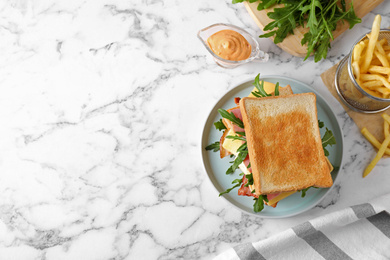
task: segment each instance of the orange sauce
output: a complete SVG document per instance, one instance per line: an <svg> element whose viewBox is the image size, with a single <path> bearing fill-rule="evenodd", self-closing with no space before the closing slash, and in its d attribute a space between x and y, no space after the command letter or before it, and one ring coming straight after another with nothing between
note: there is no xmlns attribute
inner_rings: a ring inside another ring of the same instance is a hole
<svg viewBox="0 0 390 260"><path fill-rule="evenodd" d="M210 36L207 40L209 46L212 51L217 55L222 58L227 60L238 61L248 59L251 53L251 46L247 40L239 33L235 31L231 30L222 30Z"/></svg>

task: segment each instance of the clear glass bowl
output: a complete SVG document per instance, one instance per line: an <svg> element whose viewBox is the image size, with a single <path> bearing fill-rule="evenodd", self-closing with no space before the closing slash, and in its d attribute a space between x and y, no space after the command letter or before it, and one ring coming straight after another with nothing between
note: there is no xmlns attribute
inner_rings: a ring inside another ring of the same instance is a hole
<svg viewBox="0 0 390 260"><path fill-rule="evenodd" d="M357 82L354 76L351 64L352 60L352 56L353 50L356 44L363 40L367 39L367 34L365 34L358 39L352 47L350 52L339 64L336 72L335 79L335 87L337 92L339 96L346 105L353 110L358 112L367 113L377 113L385 110L390 107L390 99L380 98L372 95L366 92ZM390 30L386 29L381 29L379 35L378 40L385 38L390 41Z"/></svg>
<svg viewBox="0 0 390 260"><path fill-rule="evenodd" d="M265 62L269 60L269 55L261 50L259 44L253 36L246 31L239 27L233 25L218 23L219 24L214 24L205 28L200 30L197 35L200 40L208 51L213 57L216 63L220 66L226 68L234 68L241 65L254 61ZM207 40L210 36L217 32L222 30L231 30L235 31L239 33L248 41L251 46L251 53L248 59L237 61L227 60L220 57L213 52L208 45Z"/></svg>

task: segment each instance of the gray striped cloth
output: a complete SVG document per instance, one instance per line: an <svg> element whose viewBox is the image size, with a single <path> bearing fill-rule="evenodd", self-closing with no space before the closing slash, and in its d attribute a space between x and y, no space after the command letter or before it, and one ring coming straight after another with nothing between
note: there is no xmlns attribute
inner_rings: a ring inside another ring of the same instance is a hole
<svg viewBox="0 0 390 260"><path fill-rule="evenodd" d="M390 259L390 213L390 193L369 202L354 206L310 220L271 237L257 242L242 244L229 249L214 258L214 260L228 259L235 260L251 260L304 259L311 259L309 260L322 259L342 260L349 259Z"/></svg>

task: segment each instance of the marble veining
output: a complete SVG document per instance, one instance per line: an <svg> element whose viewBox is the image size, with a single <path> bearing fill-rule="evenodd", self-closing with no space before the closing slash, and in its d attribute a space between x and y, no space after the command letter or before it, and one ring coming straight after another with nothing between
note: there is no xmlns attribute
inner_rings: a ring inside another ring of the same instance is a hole
<svg viewBox="0 0 390 260"><path fill-rule="evenodd" d="M263 239L309 219L351 205L365 202L388 191L390 164L388 159L382 159L368 179L361 179L362 172L376 152L361 135L357 127L323 84L320 75L343 58L356 38L370 29L374 14L382 14L382 27L390 27L389 2L385 1L364 18L363 22L334 41L327 59L315 64L311 57L306 61L283 52L268 39L258 39L262 49L271 56L268 63L253 63L230 70L218 67L196 37L198 30L217 22L236 24L256 36L262 33L242 5L224 1L124 1L120 0L52 1L11 0L0 2L0 259L208 259L237 244ZM215 102L227 91L239 84L253 78L257 73L292 77L310 85L320 93L334 109L344 134L344 165L334 189L324 200L308 212L285 219L264 219L243 213L218 196L203 169L200 153L200 141L204 123Z"/></svg>

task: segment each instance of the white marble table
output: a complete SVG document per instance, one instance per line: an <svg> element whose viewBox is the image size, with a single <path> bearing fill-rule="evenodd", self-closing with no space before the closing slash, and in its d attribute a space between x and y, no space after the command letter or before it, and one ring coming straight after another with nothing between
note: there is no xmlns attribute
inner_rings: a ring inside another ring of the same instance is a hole
<svg viewBox="0 0 390 260"><path fill-rule="evenodd" d="M267 39L259 39L263 49L271 55L268 63L256 63L229 70L217 66L196 37L199 29L218 22L230 23L244 28L254 35L262 34L241 4L234 5L229 1L91 1L11 1L0 2L0 259L209 259L236 244L263 239L309 219L352 205L365 202L390 190L390 159L382 159L367 180L361 177L364 168L374 156L375 150L361 135L357 127L325 87L319 75L346 55L355 38L370 29L375 13L383 16L382 27L390 27L390 2L386 1L365 17L361 23L334 42L326 60L316 63L311 58L305 62L282 51ZM222 94L245 80L252 79L257 73L292 77L310 85L324 97L336 112L345 137L345 163L332 193L319 205L305 213L286 219L264 219L243 213L219 197L207 178L200 158L200 142L203 124L211 108Z"/></svg>

